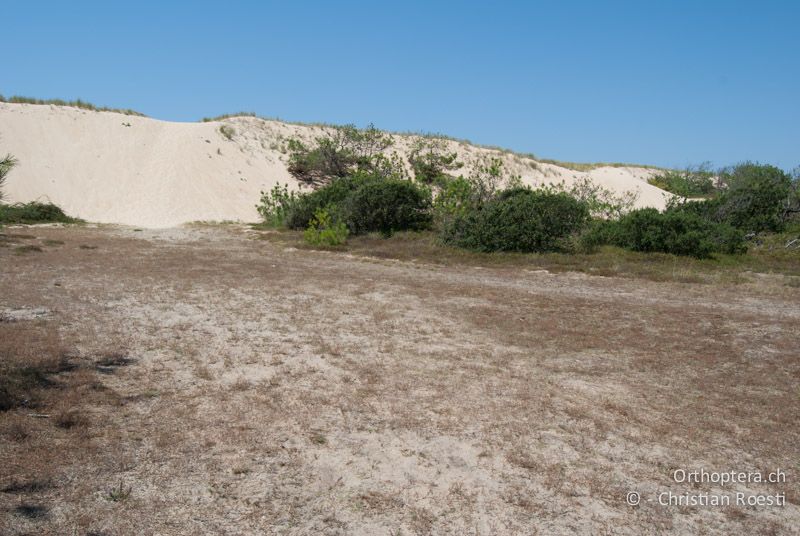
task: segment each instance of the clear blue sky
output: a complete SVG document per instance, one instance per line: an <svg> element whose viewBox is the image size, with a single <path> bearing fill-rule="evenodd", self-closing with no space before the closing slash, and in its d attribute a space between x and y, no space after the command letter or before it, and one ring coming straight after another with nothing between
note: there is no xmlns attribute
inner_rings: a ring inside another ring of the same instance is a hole
<svg viewBox="0 0 800 536"><path fill-rule="evenodd" d="M438 132L552 158L577 161L622 161L678 166L710 161L719 166L750 158L792 169L800 162L800 1L480 2L403 1L399 2L235 2L8 2L1 0L3 53L0 93L49 98L80 98L102 105L133 108L160 119L187 121L243 109L291 120L365 124L371 122L385 129Z"/></svg>

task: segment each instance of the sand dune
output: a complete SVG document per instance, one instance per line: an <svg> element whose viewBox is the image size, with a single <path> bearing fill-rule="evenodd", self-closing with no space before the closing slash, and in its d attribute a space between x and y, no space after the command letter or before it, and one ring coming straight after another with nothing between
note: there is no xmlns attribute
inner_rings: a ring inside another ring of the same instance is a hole
<svg viewBox="0 0 800 536"><path fill-rule="evenodd" d="M291 124L249 117L241 117L206 123L178 123L106 112L97 112L68 107L0 103L0 153L11 152L21 163L9 176L5 191L9 202L49 200L61 206L70 214L93 222L125 224L153 228L170 227L193 221L214 220L258 221L255 205L261 192L278 183L287 183L293 190L301 187L286 170L287 156L281 151L286 139L293 136L309 139L320 133L321 127ZM465 172L483 156L499 156L510 171L521 176L524 183L572 182L588 176L594 181L616 192L639 191L638 206L664 207L666 192L645 183L652 170L634 167L601 167L585 173L511 154L453 141L448 142L466 164ZM404 155L412 140L411 136L395 135L394 150ZM235 131L230 141L219 131L223 123Z"/></svg>

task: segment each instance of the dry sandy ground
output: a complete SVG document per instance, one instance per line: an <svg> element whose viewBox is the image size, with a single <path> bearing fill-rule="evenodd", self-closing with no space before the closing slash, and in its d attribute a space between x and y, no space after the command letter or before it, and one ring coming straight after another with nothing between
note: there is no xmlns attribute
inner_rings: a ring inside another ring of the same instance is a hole
<svg viewBox="0 0 800 536"><path fill-rule="evenodd" d="M515 268L438 267L282 248L244 229L214 227L137 232L119 228L35 228L5 231L32 235L19 241L42 245L43 251L18 254L13 247L0 248L0 305L6 330L56 331L77 359L110 354L126 357L98 371L81 396L63 403L79 415L66 426L30 416L27 408L0 413L0 528L2 534L154 535L235 534L452 534L456 535L555 534L797 534L800 526L800 353L798 347L800 290L772 284L769 276L738 286L693 285L527 271ZM759 507L660 506L655 497L665 492L786 494L786 506ZM672 481L674 470L787 471L783 484L688 485ZM629 490L643 494L639 507L625 504Z"/></svg>
<svg viewBox="0 0 800 536"><path fill-rule="evenodd" d="M126 224L149 228L165 228L188 222L225 220L255 222L259 220L255 207L261 190L270 190L277 182L298 190L298 184L286 170L287 157L284 148L289 137L310 140L322 133L321 127L298 125L249 117L202 123L175 123L140 117L57 106L0 103L0 154L13 153L21 164L9 175L6 191L10 202L51 200L71 215L95 222ZM638 192L637 206L664 207L667 193L645 182L653 170L634 167L601 167L587 173L450 140L448 150L458 152L464 174L487 157L500 157L511 174L519 175L526 184L563 183L569 185L585 177L619 194ZM392 150L404 161L414 137L395 135ZM232 130L231 140L219 132L223 124Z"/></svg>

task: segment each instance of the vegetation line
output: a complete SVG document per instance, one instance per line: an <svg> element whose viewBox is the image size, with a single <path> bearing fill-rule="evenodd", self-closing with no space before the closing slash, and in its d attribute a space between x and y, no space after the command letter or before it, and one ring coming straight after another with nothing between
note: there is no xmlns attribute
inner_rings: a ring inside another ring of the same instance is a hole
<svg viewBox="0 0 800 536"><path fill-rule="evenodd" d="M15 95L7 98L0 94L0 102L19 104L48 105L74 107L87 110L101 112L111 112L134 116L147 117L145 114L131 109L125 109L105 107L100 107L80 99L68 101L60 99L40 99Z"/></svg>

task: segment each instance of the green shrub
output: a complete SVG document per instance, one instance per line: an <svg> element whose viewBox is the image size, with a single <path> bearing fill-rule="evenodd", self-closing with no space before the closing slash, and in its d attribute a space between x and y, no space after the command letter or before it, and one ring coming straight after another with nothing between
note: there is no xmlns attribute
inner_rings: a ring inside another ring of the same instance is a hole
<svg viewBox="0 0 800 536"><path fill-rule="evenodd" d="M413 171L415 180L423 184L443 186L446 181L453 178L449 173L463 167L462 163L457 161L458 154L454 152L447 152L447 145L445 140L440 138L419 138L414 141L408 155L408 161Z"/></svg>
<svg viewBox="0 0 800 536"><path fill-rule="evenodd" d="M260 202L256 207L264 222L269 225L275 227L280 227L286 225L287 217L291 209L297 201L298 197L295 192L288 191L288 184L283 185L277 184L268 192L262 191Z"/></svg>
<svg viewBox="0 0 800 536"><path fill-rule="evenodd" d="M471 174L467 176L466 180L470 182L473 198L473 203L479 207L485 203L489 202L497 194L504 182L517 181L518 177L507 177L504 172L502 160L498 158L484 158L475 165Z"/></svg>
<svg viewBox="0 0 800 536"><path fill-rule="evenodd" d="M379 232L385 236L391 236L395 231L408 230L420 230L428 228L431 223L431 191L407 180L374 180L365 182L351 193L343 206L348 226L354 235L372 232Z"/></svg>
<svg viewBox="0 0 800 536"><path fill-rule="evenodd" d="M745 163L719 172L719 180L720 186L713 197L702 201L674 202L668 206L667 212L692 214L712 222L730 225L746 233L781 232L789 221L800 211L800 200L798 196L798 181L774 166Z"/></svg>
<svg viewBox="0 0 800 536"><path fill-rule="evenodd" d="M617 221L608 221L594 224L583 238L583 243L588 249L603 244L610 244L634 251L647 252L661 252L706 259L714 253L743 253L747 247L742 232L728 225L716 223L688 211L669 211L662 213L652 207L633 211Z"/></svg>
<svg viewBox="0 0 800 536"><path fill-rule="evenodd" d="M386 169L393 167L393 162L381 154L392 145L392 138L371 125L364 129L359 129L352 125L330 128L325 134L316 138L313 145L309 146L297 139L290 139L287 144L289 153L288 171L298 180L311 184L324 184L339 178L351 176L358 172L386 176Z"/></svg>
<svg viewBox="0 0 800 536"><path fill-rule="evenodd" d="M664 170L648 179L648 183L674 194L683 197L699 197L708 196L715 192L714 173L705 165L694 168L689 168L682 170Z"/></svg>
<svg viewBox="0 0 800 536"><path fill-rule="evenodd" d="M783 230L788 218L787 203L791 196L793 187L791 176L778 168L770 165L762 165L748 162L720 172L720 181L724 189L718 197L714 212L715 220L729 224L746 232L779 232Z"/></svg>
<svg viewBox="0 0 800 536"><path fill-rule="evenodd" d="M31 203L8 205L0 205L0 223L9 224L59 223L74 223L80 220L67 216L62 209L51 203L29 202Z"/></svg>
<svg viewBox="0 0 800 536"><path fill-rule="evenodd" d="M310 220L308 226L304 232L304 238L307 243L316 246L337 246L345 243L349 232L346 224L334 220L327 210L323 209L319 209L315 213L314 217Z"/></svg>
<svg viewBox="0 0 800 536"><path fill-rule="evenodd" d="M618 218L632 210L639 195L637 190L627 191L619 194L592 181L589 176L575 181L568 188L564 182L548 185L540 189L554 193L564 193L587 205L591 216L596 218L613 219Z"/></svg>
<svg viewBox="0 0 800 536"><path fill-rule="evenodd" d="M567 194L521 188L514 188L502 192L479 209L473 209L463 216L456 218L444 228L442 236L445 243L480 251L502 251L537 252L558 251L568 249L568 239L586 224L589 214L587 206Z"/></svg>
<svg viewBox="0 0 800 536"><path fill-rule="evenodd" d="M340 208L351 193L366 182L377 180L373 177L365 175L360 175L356 177L345 177L335 179L330 183L311 192L299 195L288 210L285 219L285 225L291 229L305 229L318 210L325 209L339 216Z"/></svg>
<svg viewBox="0 0 800 536"><path fill-rule="evenodd" d="M475 209L475 195L471 182L463 177L460 177L443 182L433 202L433 218L434 222L439 228L448 225L453 219L464 216L471 210Z"/></svg>

